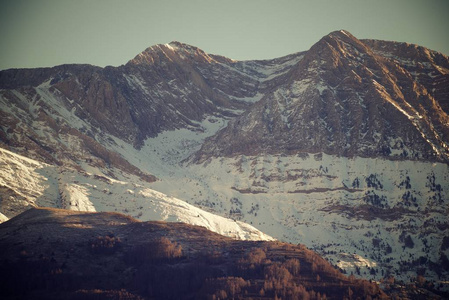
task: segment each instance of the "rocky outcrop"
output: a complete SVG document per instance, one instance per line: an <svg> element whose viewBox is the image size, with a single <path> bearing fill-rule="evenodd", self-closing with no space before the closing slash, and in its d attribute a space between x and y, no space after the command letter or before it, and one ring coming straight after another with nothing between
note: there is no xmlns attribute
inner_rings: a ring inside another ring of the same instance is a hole
<svg viewBox="0 0 449 300"><path fill-rule="evenodd" d="M361 40L367 45L377 54L393 62L408 71L413 78L415 80L424 86L429 94L434 98L445 112L449 114L449 57L441 53L428 49L424 47L412 44L377 40Z"/></svg>

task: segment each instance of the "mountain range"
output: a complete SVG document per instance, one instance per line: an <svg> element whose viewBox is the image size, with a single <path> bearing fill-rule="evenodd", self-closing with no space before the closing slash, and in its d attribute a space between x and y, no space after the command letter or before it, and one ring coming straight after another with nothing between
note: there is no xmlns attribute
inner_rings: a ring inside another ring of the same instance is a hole
<svg viewBox="0 0 449 300"><path fill-rule="evenodd" d="M209 54L196 47L177 42L150 47L122 66L101 68L88 65L68 65L38 69L15 69L0 71L0 169L0 211L5 221L33 207L54 207L74 210L121 212L142 220L180 221L203 226L218 233L241 239L278 240L306 245L349 274L377 280L394 277L405 282L423 277L438 289L446 291L449 272L449 222L447 216L449 196L449 58L443 54L412 44L374 40L360 40L342 29L325 36L308 50L272 60L236 61L222 56Z"/></svg>

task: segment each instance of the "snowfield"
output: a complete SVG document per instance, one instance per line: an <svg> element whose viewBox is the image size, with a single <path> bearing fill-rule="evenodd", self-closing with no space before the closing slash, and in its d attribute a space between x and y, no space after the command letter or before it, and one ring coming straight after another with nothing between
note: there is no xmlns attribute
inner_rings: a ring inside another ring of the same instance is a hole
<svg viewBox="0 0 449 300"><path fill-rule="evenodd" d="M272 240L274 239L251 226L240 221L228 219L205 211L182 201L149 188L147 183L116 170L116 174L121 174L121 180L117 180L101 174L100 170L96 170L96 174L54 167L35 161L0 148L0 170L2 185L13 191L14 198L21 195L22 199L20 205L25 206L56 207L80 211L107 211L124 213L143 221L158 220L172 222L182 222L202 226L217 233L237 239L248 240ZM3 213L0 217L1 222L9 220ZM5 207L2 212L7 212L9 207Z"/></svg>

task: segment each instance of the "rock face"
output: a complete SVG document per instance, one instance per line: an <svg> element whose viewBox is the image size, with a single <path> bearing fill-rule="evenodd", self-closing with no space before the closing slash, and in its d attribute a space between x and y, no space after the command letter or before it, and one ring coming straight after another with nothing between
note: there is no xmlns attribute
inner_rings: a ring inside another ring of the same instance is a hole
<svg viewBox="0 0 449 300"><path fill-rule="evenodd" d="M429 80L429 76L433 76L443 83L448 77L448 58L440 54L431 53L428 49L419 51L412 57L421 58L421 52L427 53L425 64L429 65L429 69L423 70L426 75L413 76L413 72L419 72L412 66L402 67L412 54L407 53L403 61L393 60L394 52L403 53L400 49L393 48L390 53L375 50L345 31L338 31L324 37L307 52L302 60L290 70L287 79L264 96L258 103L230 123L227 128L205 142L201 150L196 157L201 162L209 157L232 156L238 155L315 153L320 152L348 157L356 156L418 159L446 161L448 157L449 118L442 107L447 100L444 82L441 86ZM377 47L386 51L381 42L369 42Z"/></svg>
<svg viewBox="0 0 449 300"><path fill-rule="evenodd" d="M376 40L361 40L377 54L389 59L409 72L413 79L424 86L430 95L435 98L443 110L448 113L449 105L448 101L449 89L449 65L447 56L418 45L403 43L392 42Z"/></svg>

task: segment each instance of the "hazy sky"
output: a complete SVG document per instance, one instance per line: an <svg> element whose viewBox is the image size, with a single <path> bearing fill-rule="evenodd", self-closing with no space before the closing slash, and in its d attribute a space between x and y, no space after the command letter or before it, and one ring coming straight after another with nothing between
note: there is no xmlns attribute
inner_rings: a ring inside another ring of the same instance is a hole
<svg viewBox="0 0 449 300"><path fill-rule="evenodd" d="M300 51L307 50L323 36L335 30L346 29L358 38L369 38L400 41L418 44L449 55L449 0L312 0L308 1L280 0L267 1L263 0L146 0L0 0L0 69L53 66L66 63L87 63L100 66L124 64L149 46L175 40L196 46L209 53L218 54L239 60L273 58Z"/></svg>

